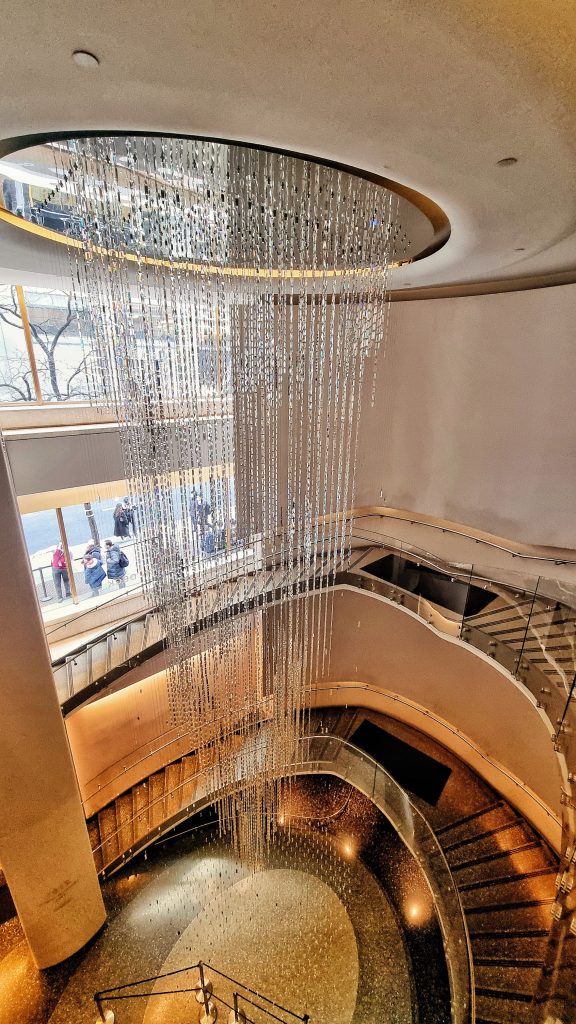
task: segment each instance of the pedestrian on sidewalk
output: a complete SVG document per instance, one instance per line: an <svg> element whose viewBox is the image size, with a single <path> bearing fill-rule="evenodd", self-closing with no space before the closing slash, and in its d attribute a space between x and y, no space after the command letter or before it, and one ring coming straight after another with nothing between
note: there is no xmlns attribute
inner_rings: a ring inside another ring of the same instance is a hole
<svg viewBox="0 0 576 1024"><path fill-rule="evenodd" d="M92 597L99 597L100 595L103 582L106 577L106 573L103 568L99 550L95 545L91 545L87 550L83 560L84 570L84 578L86 583L90 588Z"/></svg>
<svg viewBox="0 0 576 1024"><path fill-rule="evenodd" d="M62 541L60 542L53 553L52 560L52 572L54 584L59 604L64 600L62 593L62 585L64 585L65 598L71 598L69 575Z"/></svg>
<svg viewBox="0 0 576 1024"><path fill-rule="evenodd" d="M125 582L126 568L129 563L127 557L120 547L111 540L106 540L106 565L108 578L115 581L120 589L125 588L126 584Z"/></svg>

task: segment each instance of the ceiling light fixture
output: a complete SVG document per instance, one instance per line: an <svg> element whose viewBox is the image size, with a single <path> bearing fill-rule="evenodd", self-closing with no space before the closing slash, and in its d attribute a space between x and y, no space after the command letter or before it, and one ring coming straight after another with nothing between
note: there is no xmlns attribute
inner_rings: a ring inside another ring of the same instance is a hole
<svg viewBox="0 0 576 1024"><path fill-rule="evenodd" d="M518 158L511 156L500 159L497 162L497 166L502 167L507 167L512 166L518 163Z"/></svg>
<svg viewBox="0 0 576 1024"><path fill-rule="evenodd" d="M94 68L99 66L100 62L99 58L94 54L88 51L80 50L75 50L72 55L72 59L77 66L84 68Z"/></svg>

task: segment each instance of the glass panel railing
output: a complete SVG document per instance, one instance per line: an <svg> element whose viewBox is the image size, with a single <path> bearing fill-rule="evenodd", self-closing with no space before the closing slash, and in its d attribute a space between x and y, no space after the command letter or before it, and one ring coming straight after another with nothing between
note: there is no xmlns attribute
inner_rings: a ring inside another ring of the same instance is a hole
<svg viewBox="0 0 576 1024"><path fill-rule="evenodd" d="M432 894L443 939L450 986L453 1024L462 1024L475 1020L473 971L470 943L461 901L449 867L441 847L431 827L396 781L375 761L362 751L340 738L321 735L304 738L302 763L297 770L305 772L324 772L335 774L364 793L390 821L419 864Z"/></svg>

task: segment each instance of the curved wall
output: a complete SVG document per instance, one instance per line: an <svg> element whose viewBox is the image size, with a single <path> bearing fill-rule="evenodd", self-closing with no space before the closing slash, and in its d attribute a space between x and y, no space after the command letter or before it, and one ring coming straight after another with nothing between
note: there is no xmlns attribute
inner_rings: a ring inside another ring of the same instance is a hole
<svg viewBox="0 0 576 1024"><path fill-rule="evenodd" d="M553 748L550 725L527 692L487 658L461 642L440 635L415 616L377 596L341 586L335 592L330 673L318 682L314 702L320 705L341 704L372 707L402 719L433 736L467 762L514 805L558 848L561 782L560 766ZM170 729L168 701L164 673L142 677L159 668L157 659L125 676L126 687L77 710L65 720L82 793L89 815L129 787L186 751L186 740ZM144 753L157 747L159 752L144 758ZM153 742L162 733L161 742Z"/></svg>

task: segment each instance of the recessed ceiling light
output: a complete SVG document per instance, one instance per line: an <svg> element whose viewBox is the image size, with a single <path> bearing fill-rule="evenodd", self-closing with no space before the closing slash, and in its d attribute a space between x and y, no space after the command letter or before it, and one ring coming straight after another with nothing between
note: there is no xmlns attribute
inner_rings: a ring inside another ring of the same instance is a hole
<svg viewBox="0 0 576 1024"><path fill-rule="evenodd" d="M497 166L506 167L514 165L518 162L518 158L511 156L500 159L497 162Z"/></svg>
<svg viewBox="0 0 576 1024"><path fill-rule="evenodd" d="M72 58L76 65L83 68L93 68L99 66L100 62L97 56L87 51L81 50L73 51Z"/></svg>

